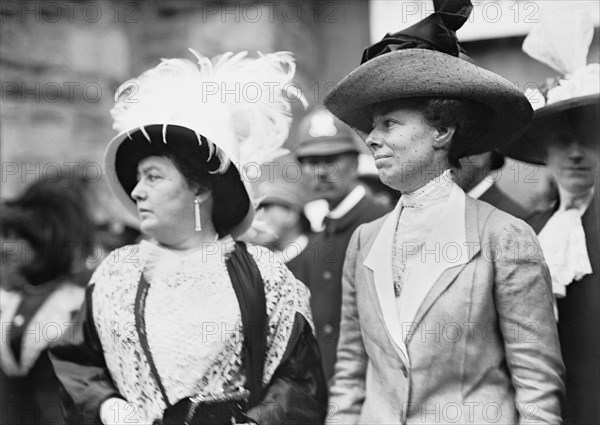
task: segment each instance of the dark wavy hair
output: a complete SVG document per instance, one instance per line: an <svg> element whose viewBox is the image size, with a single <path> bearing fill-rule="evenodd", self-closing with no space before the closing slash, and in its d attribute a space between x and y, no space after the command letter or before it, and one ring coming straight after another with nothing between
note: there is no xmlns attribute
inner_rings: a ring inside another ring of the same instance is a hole
<svg viewBox="0 0 600 425"><path fill-rule="evenodd" d="M26 240L32 246L33 259L20 267L20 271L27 281L33 285L38 285L77 271L78 266L82 266L86 257L92 254L93 225L83 191L84 187L83 183L72 178L62 178L58 180L39 180L29 186L21 196L2 205L2 215L0 219L0 231L5 236L12 236Z"/></svg>

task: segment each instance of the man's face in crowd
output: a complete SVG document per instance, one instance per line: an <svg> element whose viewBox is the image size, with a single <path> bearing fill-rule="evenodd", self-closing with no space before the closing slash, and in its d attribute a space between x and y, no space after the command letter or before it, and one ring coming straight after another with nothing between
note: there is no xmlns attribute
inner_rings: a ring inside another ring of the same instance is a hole
<svg viewBox="0 0 600 425"><path fill-rule="evenodd" d="M308 173L310 177L310 185L313 192L317 198L321 198L327 200L330 205L330 208L335 206L342 200L356 187L358 175L358 155L354 152L348 152L334 155L318 156L307 156L300 159L302 166L303 172Z"/></svg>
<svg viewBox="0 0 600 425"><path fill-rule="evenodd" d="M547 164L560 187L569 192L575 194L581 194L589 191L594 185L595 176L598 172L598 165L600 161L598 150L593 144L580 140L570 132L566 131L559 131L552 134L547 153Z"/></svg>

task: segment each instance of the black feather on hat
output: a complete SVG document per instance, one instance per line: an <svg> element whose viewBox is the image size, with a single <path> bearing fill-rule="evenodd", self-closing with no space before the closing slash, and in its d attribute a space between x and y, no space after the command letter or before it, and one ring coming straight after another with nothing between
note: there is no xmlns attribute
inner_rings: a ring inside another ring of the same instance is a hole
<svg viewBox="0 0 600 425"><path fill-rule="evenodd" d="M466 22L473 8L471 1L433 0L436 12L419 22L406 29L392 34L388 34L379 42L366 48L363 53L361 64L376 57L393 51L416 48L440 51L457 57L464 52L456 35L456 31Z"/></svg>

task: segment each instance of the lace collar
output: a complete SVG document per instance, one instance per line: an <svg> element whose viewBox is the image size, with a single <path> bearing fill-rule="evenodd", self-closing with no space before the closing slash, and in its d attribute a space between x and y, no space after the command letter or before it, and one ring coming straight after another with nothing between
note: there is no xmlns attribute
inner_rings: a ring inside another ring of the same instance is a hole
<svg viewBox="0 0 600 425"><path fill-rule="evenodd" d="M141 250L146 253L146 260L143 272L151 284L155 277L159 276L180 273L193 274L196 272L202 272L208 268L223 264L227 255L235 249L235 242L231 236L228 235L223 238L212 242L205 242L198 249L191 252L182 253L160 246L153 242L143 240L140 244Z"/></svg>
<svg viewBox="0 0 600 425"><path fill-rule="evenodd" d="M403 208L416 209L422 209L440 202L448 198L452 189L453 181L452 173L449 169L444 171L441 175L429 181L426 185L419 189L410 193L403 194L400 200Z"/></svg>

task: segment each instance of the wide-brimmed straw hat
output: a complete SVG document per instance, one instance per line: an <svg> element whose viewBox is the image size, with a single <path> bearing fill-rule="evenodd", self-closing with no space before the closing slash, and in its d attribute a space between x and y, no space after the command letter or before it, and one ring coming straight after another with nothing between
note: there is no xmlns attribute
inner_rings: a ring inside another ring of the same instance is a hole
<svg viewBox="0 0 600 425"><path fill-rule="evenodd" d="M376 44L365 49L361 65L342 80L324 100L324 104L332 113L355 129L364 138L372 129L372 118L374 105L387 101L420 97L450 98L471 100L487 106L491 113L488 131L465 149L465 156L492 150L509 142L520 136L530 122L533 112L525 96L508 80L469 61L461 50L455 32L467 20L472 8L470 1L434 1L435 13L409 28L394 34L389 34Z"/></svg>
<svg viewBox="0 0 600 425"><path fill-rule="evenodd" d="M291 124L289 97L283 92L293 78L295 67L291 54L284 52L262 55L257 58L247 58L245 51L235 55L229 53L210 59L192 51L198 62L182 59L164 59L158 66L123 84L117 92L117 103L111 111L118 134L110 141L105 153L105 167L110 188L125 207L137 218L137 207L130 194L136 183L137 166L140 160L149 155L172 154L180 160L197 167L198 174L210 180L213 197L213 222L221 224L219 231L229 233L235 237L244 233L252 223L254 215L253 193L244 173L246 165L257 166L280 155ZM250 85L253 89L267 87L267 83L278 83L274 91L246 94L246 87Z"/></svg>
<svg viewBox="0 0 600 425"><path fill-rule="evenodd" d="M525 93L535 109L534 118L529 128L517 141L501 149L505 155L517 160L537 164L546 164L547 147L552 140L551 134L558 131L569 131L580 143L597 145L600 141L600 65L596 63L586 65L589 47L592 41L594 26L584 10L575 8L570 5L552 5L548 4L543 11L542 18L538 25L534 27L523 43L523 50L531 57L546 64L565 76L549 80L538 88L531 88Z"/></svg>

